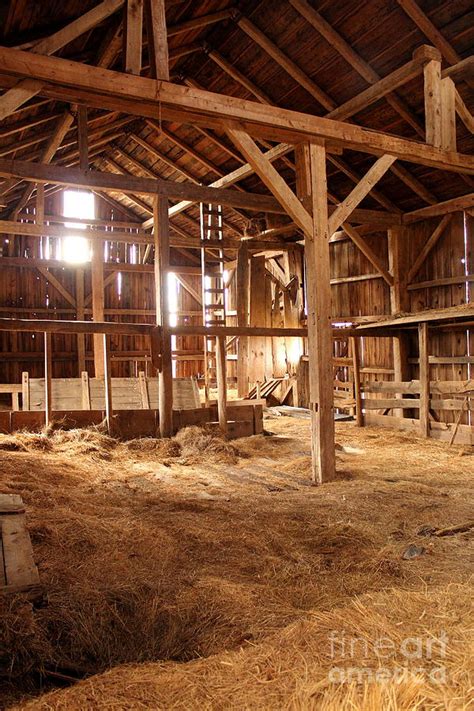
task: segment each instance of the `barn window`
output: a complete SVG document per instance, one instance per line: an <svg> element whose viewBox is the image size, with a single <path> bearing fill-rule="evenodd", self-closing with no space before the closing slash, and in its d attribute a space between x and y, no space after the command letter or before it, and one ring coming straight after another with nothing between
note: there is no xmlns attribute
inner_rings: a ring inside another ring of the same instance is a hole
<svg viewBox="0 0 474 711"><path fill-rule="evenodd" d="M94 196L91 192L72 190L65 190L63 194L64 196L63 211L64 216L84 220L95 218L95 201ZM62 243L62 259L67 262L72 263L83 263L91 260L91 256L90 241L86 238L75 235L64 237ZM65 228L86 229L87 225L83 223L71 221L65 223Z"/></svg>

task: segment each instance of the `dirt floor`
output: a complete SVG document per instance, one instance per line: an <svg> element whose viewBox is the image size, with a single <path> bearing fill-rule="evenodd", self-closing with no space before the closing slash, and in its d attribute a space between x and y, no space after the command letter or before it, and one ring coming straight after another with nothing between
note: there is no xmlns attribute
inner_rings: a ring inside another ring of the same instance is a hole
<svg viewBox="0 0 474 711"><path fill-rule="evenodd" d="M0 600L0 690L6 708L59 709L468 709L472 684L472 586L474 529L440 536L438 530L473 521L472 494L474 451L377 428L358 429L351 423L337 424L339 480L319 487L310 486L309 421L284 417L264 421L272 436L258 436L222 445L193 430L178 441L118 444L101 435L22 439L0 438L0 492L21 494L27 506L29 527L45 596L33 605L20 596ZM68 685L69 678L84 680Z"/></svg>

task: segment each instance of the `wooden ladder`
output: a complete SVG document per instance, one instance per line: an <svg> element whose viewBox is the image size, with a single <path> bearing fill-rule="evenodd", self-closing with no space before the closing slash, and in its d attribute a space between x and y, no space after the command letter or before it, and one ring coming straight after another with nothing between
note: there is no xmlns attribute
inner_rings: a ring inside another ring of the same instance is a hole
<svg viewBox="0 0 474 711"><path fill-rule="evenodd" d="M223 241L223 213L222 206L205 203L201 203L200 208L201 240L202 293L203 322L204 326L226 325L226 306L224 272L224 249L217 244ZM216 337L204 336L205 399L208 404L210 387L216 382Z"/></svg>

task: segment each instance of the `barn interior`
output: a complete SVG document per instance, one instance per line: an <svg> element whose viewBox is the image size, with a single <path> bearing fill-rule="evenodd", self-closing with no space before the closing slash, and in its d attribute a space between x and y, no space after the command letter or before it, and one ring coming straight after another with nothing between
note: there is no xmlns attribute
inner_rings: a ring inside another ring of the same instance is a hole
<svg viewBox="0 0 474 711"><path fill-rule="evenodd" d="M474 377L473 7L469 0L108 0L0 1L0 692L4 709L155 709L160 708L468 709L472 687L469 624L472 608Z"/></svg>

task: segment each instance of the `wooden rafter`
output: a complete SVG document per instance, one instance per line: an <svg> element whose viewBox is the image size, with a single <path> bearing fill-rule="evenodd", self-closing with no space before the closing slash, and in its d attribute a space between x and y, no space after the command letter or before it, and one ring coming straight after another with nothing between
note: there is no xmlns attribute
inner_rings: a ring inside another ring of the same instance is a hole
<svg viewBox="0 0 474 711"><path fill-rule="evenodd" d="M104 1L57 32L36 44L34 48L34 54L51 55L110 16L123 5L124 0L104 0ZM11 114L30 99L40 92L42 84L34 81L24 80L0 97L0 120Z"/></svg>

